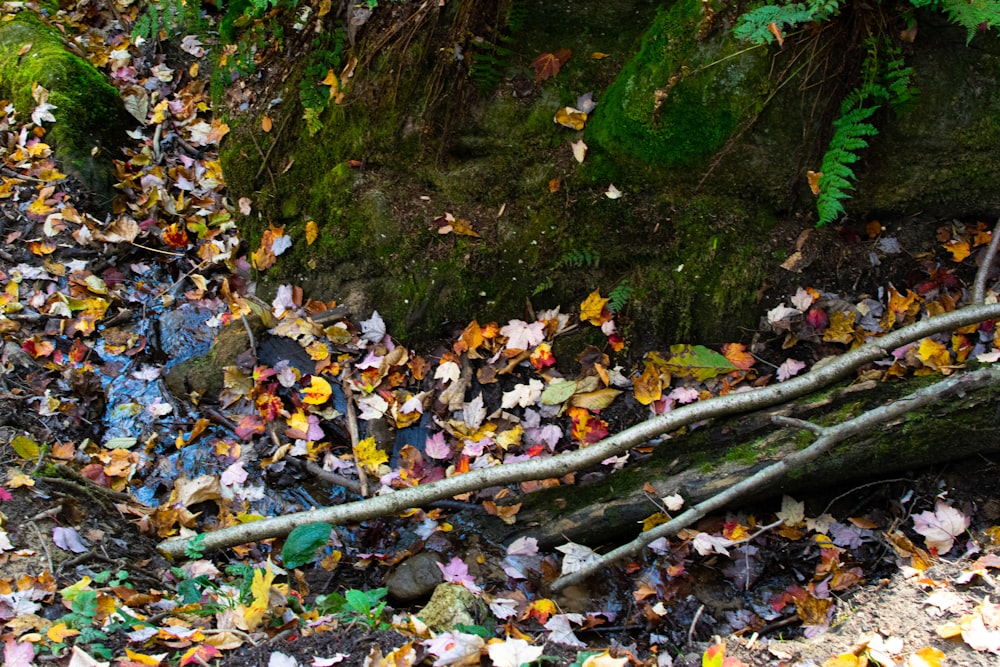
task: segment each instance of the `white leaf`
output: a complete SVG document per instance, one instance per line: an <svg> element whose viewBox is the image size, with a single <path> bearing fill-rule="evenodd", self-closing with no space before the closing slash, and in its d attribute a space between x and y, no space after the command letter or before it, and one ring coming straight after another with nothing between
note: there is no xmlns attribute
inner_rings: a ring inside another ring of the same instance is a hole
<svg viewBox="0 0 1000 667"><path fill-rule="evenodd" d="M372 394L362 397L357 400L357 405L361 410L357 418L364 420L371 420L380 419L388 409L390 404L378 394Z"/></svg>
<svg viewBox="0 0 1000 667"><path fill-rule="evenodd" d="M591 563L597 561L600 557L590 547L570 542L555 548L565 554L562 565L561 572L562 575L571 574L580 570Z"/></svg>
<svg viewBox="0 0 1000 667"><path fill-rule="evenodd" d="M538 539L533 537L522 536L510 544L507 548L507 555L533 555L538 553Z"/></svg>
<svg viewBox="0 0 1000 667"><path fill-rule="evenodd" d="M971 519L960 511L938 499L934 512L926 511L914 517L914 530L923 536L928 547L936 549L941 556L951 550L954 543L954 538L964 533L969 527Z"/></svg>
<svg viewBox="0 0 1000 667"><path fill-rule="evenodd" d="M485 418L487 413L483 400L482 393L480 393L463 407L462 414L463 421L469 429L478 429Z"/></svg>
<svg viewBox="0 0 1000 667"><path fill-rule="evenodd" d="M459 379L461 372L459 365L453 361L447 361L440 364L436 370L434 377L435 380L443 380L446 382L453 382Z"/></svg>
<svg viewBox="0 0 1000 667"><path fill-rule="evenodd" d="M784 304L779 304L779 305L767 312L767 318L769 323L775 323L791 317L795 315L800 315L801 311L797 309L788 307Z"/></svg>
<svg viewBox="0 0 1000 667"><path fill-rule="evenodd" d="M502 400L502 409L511 409L516 406L524 407L525 408L536 404L540 398L544 388L543 382L537 379L533 378L526 384L517 385L510 391L503 393Z"/></svg>
<svg viewBox="0 0 1000 667"><path fill-rule="evenodd" d="M699 554L699 555L706 556L712 553L717 553L728 556L729 554L727 547L732 545L731 541L722 537L709 535L703 532L697 534L692 541L692 545Z"/></svg>
<svg viewBox="0 0 1000 667"><path fill-rule="evenodd" d="M561 644L582 648L586 646L585 642L580 641L573 631L570 625L571 618L575 616L579 618L580 614L558 614L549 619L545 624L545 628L550 631L549 640Z"/></svg>
<svg viewBox="0 0 1000 667"><path fill-rule="evenodd" d="M35 124L40 126L44 122L55 122L56 119L51 112L51 110L56 109L58 106L45 102L35 107L32 113L32 120Z"/></svg>
<svg viewBox="0 0 1000 667"><path fill-rule="evenodd" d="M360 323L362 330L362 339L372 343L379 343L386 334L386 325L376 309L372 314L371 318Z"/></svg>
<svg viewBox="0 0 1000 667"><path fill-rule="evenodd" d="M270 654L268 662L268 667L299 667L298 661L293 657L278 651L275 651Z"/></svg>
<svg viewBox="0 0 1000 667"><path fill-rule="evenodd" d="M578 163L583 163L588 148L584 141L581 139L571 143L574 157Z"/></svg>
<svg viewBox="0 0 1000 667"><path fill-rule="evenodd" d="M544 647L536 647L519 638L508 638L503 642L489 644L488 653L494 667L519 667L523 664L535 662L542 654Z"/></svg>
<svg viewBox="0 0 1000 667"><path fill-rule="evenodd" d="M614 184L610 184L608 188L605 193L606 197L610 199L615 200L621 198L622 193Z"/></svg>
<svg viewBox="0 0 1000 667"><path fill-rule="evenodd" d="M684 498L677 493L660 498L667 510L674 512L680 510L684 504Z"/></svg>
<svg viewBox="0 0 1000 667"><path fill-rule="evenodd" d="M791 297L791 301L794 307L803 312L807 310L814 300L813 295L808 291L800 287L797 290L795 295Z"/></svg>
<svg viewBox="0 0 1000 667"><path fill-rule="evenodd" d="M776 514L777 518L783 520L785 524L790 527L797 526L804 522L804 502L796 500L789 496L785 495L782 500L782 506L780 511Z"/></svg>
<svg viewBox="0 0 1000 667"><path fill-rule="evenodd" d="M779 367L777 371L777 377L778 381L784 381L795 375L800 371L806 367L805 363L796 360L792 358L787 358Z"/></svg>
<svg viewBox="0 0 1000 667"><path fill-rule="evenodd" d="M286 235L281 235L274 238L271 248L272 253L276 256L279 256L292 246L292 240L290 236Z"/></svg>
<svg viewBox="0 0 1000 667"><path fill-rule="evenodd" d="M545 323L536 321L530 324L522 320L514 319L500 329L500 334L508 338L506 348L511 349L528 350L533 348L544 340L545 334Z"/></svg>

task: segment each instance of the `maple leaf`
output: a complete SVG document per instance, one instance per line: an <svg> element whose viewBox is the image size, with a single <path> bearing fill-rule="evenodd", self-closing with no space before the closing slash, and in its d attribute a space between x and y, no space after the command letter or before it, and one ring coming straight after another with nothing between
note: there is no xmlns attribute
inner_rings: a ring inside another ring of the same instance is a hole
<svg viewBox="0 0 1000 667"><path fill-rule="evenodd" d="M590 414L586 409L578 407L571 407L568 411L572 421L572 437L582 443L587 444L592 444L602 439L608 435L608 424L603 420Z"/></svg>
<svg viewBox="0 0 1000 667"><path fill-rule="evenodd" d="M961 262L970 255L970 244L966 241L950 240L942 246L945 250L951 253L953 261L957 262Z"/></svg>
<svg viewBox="0 0 1000 667"><path fill-rule="evenodd" d="M521 667L519 665L533 663L543 654L543 647L537 647L530 644L524 639L509 637L505 640L492 640L488 647L488 653L494 667Z"/></svg>
<svg viewBox="0 0 1000 667"><path fill-rule="evenodd" d="M539 83L558 74L561 67L572 55L572 51L568 49L560 49L553 53L543 53L539 55L532 61L531 65L536 73L535 82Z"/></svg>
<svg viewBox="0 0 1000 667"><path fill-rule="evenodd" d="M595 562L600 559L600 556L590 548L576 543L569 542L554 548L564 554L561 570L561 574L565 575L574 573Z"/></svg>
<svg viewBox="0 0 1000 667"><path fill-rule="evenodd" d="M449 459L452 455L452 450L445 440L444 433L439 431L429 436L425 439L425 453L430 457L434 459L440 460Z"/></svg>
<svg viewBox="0 0 1000 667"><path fill-rule="evenodd" d="M377 474L380 465L388 462L388 455L377 446L374 437L369 437L357 443L359 444L353 449L360 466L374 474Z"/></svg>
<svg viewBox="0 0 1000 667"><path fill-rule="evenodd" d="M939 499L936 504L934 512L925 511L918 515L914 516L914 530L923 536L928 547L935 549L942 555L950 551L954 543L954 539L965 532L968 528L971 522L970 518L958 510Z"/></svg>
<svg viewBox="0 0 1000 667"><path fill-rule="evenodd" d="M722 353L725 358L737 368L741 370L748 370L753 367L755 360L743 344L737 343L727 343L722 346Z"/></svg>
<svg viewBox="0 0 1000 667"><path fill-rule="evenodd" d="M603 323L612 319L612 314L607 308L608 298L601 297L599 290L595 290L581 303L580 310L580 320L588 322L596 326L601 326Z"/></svg>
<svg viewBox="0 0 1000 667"><path fill-rule="evenodd" d="M542 342L534 349L529 358L530 361L536 370L541 370L555 364L556 360L551 350L551 347L548 343Z"/></svg>
<svg viewBox="0 0 1000 667"><path fill-rule="evenodd" d="M777 378L779 382L784 381L794 376L807 366L806 364L792 358L788 358L780 365L777 371Z"/></svg>
<svg viewBox="0 0 1000 667"><path fill-rule="evenodd" d="M530 324L522 320L514 319L500 329L500 334L508 338L506 345L507 349L527 350L533 348L544 340L545 336L545 323L537 321Z"/></svg>
<svg viewBox="0 0 1000 667"><path fill-rule="evenodd" d="M453 557L447 565L435 563L440 570L445 581L451 583L460 585L477 595L482 593L482 589L476 585L473 578L469 574L467 564L458 557Z"/></svg>

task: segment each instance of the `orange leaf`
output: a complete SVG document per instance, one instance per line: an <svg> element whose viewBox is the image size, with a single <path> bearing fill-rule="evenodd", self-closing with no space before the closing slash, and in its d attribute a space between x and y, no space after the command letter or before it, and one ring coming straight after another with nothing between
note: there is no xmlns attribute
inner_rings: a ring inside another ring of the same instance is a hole
<svg viewBox="0 0 1000 667"><path fill-rule="evenodd" d="M742 344L738 343L728 343L723 345L722 350L723 356L740 370L747 370L754 366L755 361L752 355L746 351L746 347Z"/></svg>
<svg viewBox="0 0 1000 667"><path fill-rule="evenodd" d="M824 173L811 171L807 171L807 179L810 189L814 196L818 196L821 191L819 182Z"/></svg>
<svg viewBox="0 0 1000 667"><path fill-rule="evenodd" d="M662 397L662 385L659 372L655 365L647 361L643 372L640 377L635 380L634 385L635 396L637 401L644 405L649 405Z"/></svg>
<svg viewBox="0 0 1000 667"><path fill-rule="evenodd" d="M784 38L782 33L780 29L776 23L773 22L768 24L768 29L775 38L778 43L779 43L779 47L783 46Z"/></svg>
<svg viewBox="0 0 1000 667"><path fill-rule="evenodd" d="M969 242L965 241L959 241L953 240L946 243L942 246L945 250L952 254L953 261L960 262L969 256L970 252Z"/></svg>
<svg viewBox="0 0 1000 667"><path fill-rule="evenodd" d="M261 126L262 130L266 133L270 132L272 128L272 122L270 118L266 115L261 118Z"/></svg>
<svg viewBox="0 0 1000 667"><path fill-rule="evenodd" d="M878 220L873 220L866 224L866 232L869 238L875 238L880 235L884 228Z"/></svg>
<svg viewBox="0 0 1000 667"><path fill-rule="evenodd" d="M331 385L326 380L313 374L310 386L302 390L303 394L302 399L304 403L315 405L320 405L328 401L332 393Z"/></svg>

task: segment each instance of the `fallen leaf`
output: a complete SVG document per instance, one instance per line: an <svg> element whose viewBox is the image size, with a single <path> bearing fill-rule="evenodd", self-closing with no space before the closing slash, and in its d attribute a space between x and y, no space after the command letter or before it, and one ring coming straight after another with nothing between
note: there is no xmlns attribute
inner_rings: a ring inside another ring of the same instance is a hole
<svg viewBox="0 0 1000 667"><path fill-rule="evenodd" d="M539 83L558 74L561 67L572 55L572 51L568 49L560 49L552 53L542 53L533 60L531 64L536 73L535 82Z"/></svg>
<svg viewBox="0 0 1000 667"><path fill-rule="evenodd" d="M579 131L584 128L587 118L587 114L580 110L569 106L558 109L554 117L554 122L565 127Z"/></svg>

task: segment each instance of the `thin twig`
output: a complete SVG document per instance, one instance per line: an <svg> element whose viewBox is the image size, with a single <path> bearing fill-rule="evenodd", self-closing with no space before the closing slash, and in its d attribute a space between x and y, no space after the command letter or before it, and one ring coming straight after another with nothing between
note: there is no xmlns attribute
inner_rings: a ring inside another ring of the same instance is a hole
<svg viewBox="0 0 1000 667"><path fill-rule="evenodd" d="M998 219L991 236L990 242L983 257L975 279L972 300L973 303L982 303L985 298L986 283L997 252L998 244L1000 244L1000 219Z"/></svg>
<svg viewBox="0 0 1000 667"><path fill-rule="evenodd" d="M349 435L351 440L352 454L359 477L360 487L360 494L366 498L369 496L369 488L367 475L361 463L357 454L357 450L359 442L358 426L349 370L345 368L342 385L346 405Z"/></svg>
<svg viewBox="0 0 1000 667"><path fill-rule="evenodd" d="M690 646L694 644L694 636L697 624L700 619L705 608L705 604L701 604L695 614L690 625L687 638L687 645Z"/></svg>

